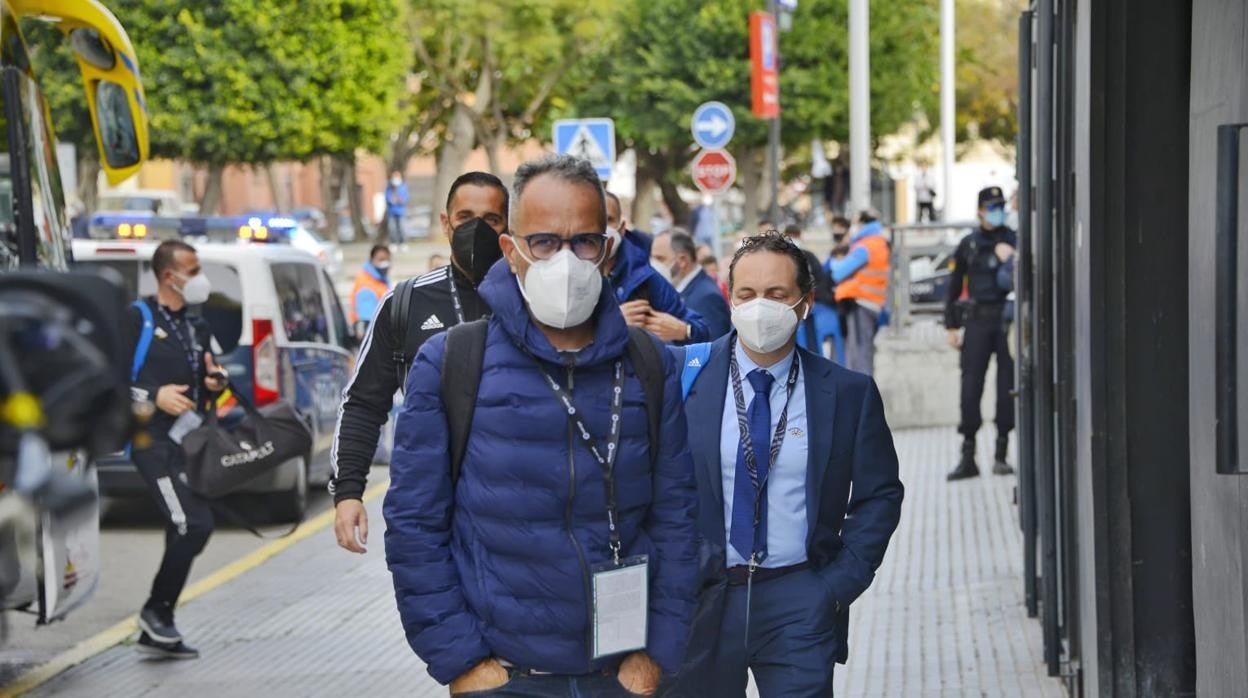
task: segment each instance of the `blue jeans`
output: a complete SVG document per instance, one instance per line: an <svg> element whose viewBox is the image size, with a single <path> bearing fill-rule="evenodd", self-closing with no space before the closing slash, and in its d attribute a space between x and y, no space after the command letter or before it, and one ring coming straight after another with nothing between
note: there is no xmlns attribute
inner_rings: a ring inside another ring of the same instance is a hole
<svg viewBox="0 0 1248 698"><path fill-rule="evenodd" d="M454 698L462 697L520 698L627 698L636 695L628 691L619 683L615 670L576 676L535 676L512 669L508 669L510 679L503 686L493 689L452 694Z"/></svg>

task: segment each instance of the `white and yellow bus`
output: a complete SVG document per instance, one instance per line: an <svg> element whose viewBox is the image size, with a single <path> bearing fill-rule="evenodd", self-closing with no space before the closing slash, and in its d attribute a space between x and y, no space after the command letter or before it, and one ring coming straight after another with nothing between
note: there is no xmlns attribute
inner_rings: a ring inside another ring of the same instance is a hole
<svg viewBox="0 0 1248 698"><path fill-rule="evenodd" d="M32 18L54 23L72 47L80 70L103 171L110 183L116 184L136 173L149 154L148 123L137 55L123 27L106 7L95 0L0 0L0 274L21 269L66 270L70 263L70 232L55 151L55 127L18 22ZM0 476L0 607L32 609L42 624L62 617L90 597L99 574L99 504L79 510L73 517L54 515L37 509L15 492L18 483L6 483ZM98 493L93 466L79 452L52 452L49 467L63 469ZM0 473L16 471L13 459L6 465L2 459L16 457L0 454Z"/></svg>

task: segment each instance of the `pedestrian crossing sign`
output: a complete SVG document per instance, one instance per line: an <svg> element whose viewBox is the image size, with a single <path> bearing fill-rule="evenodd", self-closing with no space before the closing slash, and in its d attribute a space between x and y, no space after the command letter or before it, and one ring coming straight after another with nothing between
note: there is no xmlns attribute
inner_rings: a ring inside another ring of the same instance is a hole
<svg viewBox="0 0 1248 698"><path fill-rule="evenodd" d="M588 118L586 119L567 119L555 121L553 131L553 142L557 153L571 155L588 160L594 167L600 178L605 181L610 178L615 157L614 123L610 118Z"/></svg>

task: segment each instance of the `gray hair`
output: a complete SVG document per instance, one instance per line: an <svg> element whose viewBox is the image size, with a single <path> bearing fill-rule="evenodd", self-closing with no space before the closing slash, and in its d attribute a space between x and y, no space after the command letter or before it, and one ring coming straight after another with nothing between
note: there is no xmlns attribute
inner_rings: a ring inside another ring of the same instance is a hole
<svg viewBox="0 0 1248 698"><path fill-rule="evenodd" d="M512 184L514 195L511 200L511 220L515 220L520 201L525 189L532 180L544 175L553 176L564 182L592 187L595 192L598 203L598 212L601 228L605 230L607 218L605 202L605 191L596 170L588 160L568 155L547 155L538 159L525 162L516 171Z"/></svg>
<svg viewBox="0 0 1248 698"><path fill-rule="evenodd" d="M694 240L689 234L682 232L670 233L670 244L675 255L685 254L692 262L696 264L698 260L697 255L697 248Z"/></svg>

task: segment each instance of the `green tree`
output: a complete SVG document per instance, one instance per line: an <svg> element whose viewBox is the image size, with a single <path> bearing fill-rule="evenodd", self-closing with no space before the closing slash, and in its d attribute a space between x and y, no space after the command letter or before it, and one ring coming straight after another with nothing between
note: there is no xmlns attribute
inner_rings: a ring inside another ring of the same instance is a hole
<svg viewBox="0 0 1248 698"><path fill-rule="evenodd" d="M601 56L576 75L580 88L567 111L581 115L614 117L622 146L636 148L639 168L639 201L648 186L659 185L665 202L679 221L687 210L675 187L688 182L687 166L696 149L689 134L689 121L697 104L714 98L732 107L738 125L730 147L739 164L748 209L757 208L757 194L767 137L767 122L751 115L748 12L765 8L762 0L674 0L662 3L630 0L618 4L613 23L619 35ZM845 140L848 135L848 13L846 0L802 0L793 18L791 31L780 34L782 141L795 152L812 139ZM936 108L937 10L934 0L875 0L872 4L871 62L872 132L876 137L895 132L901 125Z"/></svg>
<svg viewBox="0 0 1248 698"><path fill-rule="evenodd" d="M354 154L358 148L381 152L399 117L399 96L409 63L406 47L393 40L394 28L404 22L401 0L219 0L209 3L186 0L116 0L110 4L136 46L147 94L153 157L182 159L206 167L209 174L200 209L209 214L219 206L221 174L227 164L262 166L281 160L331 159L340 184L353 180ZM94 145L83 147L91 139L82 89L67 48L48 40L48 29L29 29L38 40L37 58L42 78L60 138L79 146L80 159L94 155ZM353 215L358 219L359 199L352 200Z"/></svg>
<svg viewBox="0 0 1248 698"><path fill-rule="evenodd" d="M492 171L500 174L499 151L504 145L528 139L551 105L560 98L566 77L600 41L606 30L611 0L483 0L467 3L456 0L420 0L412 3L412 38L418 74L423 85L434 92L433 104L446 115L446 125L439 146L438 181L435 187L435 200L440 201L475 145L484 146ZM416 111L415 118L428 120L430 114Z"/></svg>
<svg viewBox="0 0 1248 698"><path fill-rule="evenodd" d="M956 114L957 138L960 142L981 138L1012 146L1018 130L1017 117L1019 99L1018 80L1018 17L1027 5L1026 0L960 0L957 4L957 21Z"/></svg>

